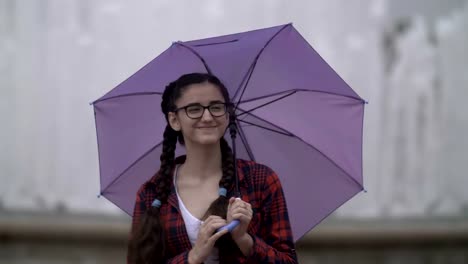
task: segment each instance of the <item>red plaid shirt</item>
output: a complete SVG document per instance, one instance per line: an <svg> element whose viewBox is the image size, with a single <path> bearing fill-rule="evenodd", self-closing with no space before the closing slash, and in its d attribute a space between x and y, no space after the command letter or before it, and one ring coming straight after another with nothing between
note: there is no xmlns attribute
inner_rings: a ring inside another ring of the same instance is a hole
<svg viewBox="0 0 468 264"><path fill-rule="evenodd" d="M249 226L248 232L254 240L252 254L245 258L238 248L234 249L232 255L225 257L223 262L234 263L297 263L297 258L291 230L287 208L281 184L277 175L269 167L250 161L238 160L239 189L243 200L251 203L254 214ZM167 202L162 205L160 211L166 230L167 258L164 263L178 264L188 263L188 253L192 247L188 237L183 219L180 212L174 185ZM142 215L155 199L154 194L150 194L145 191L146 183L141 186L137 194L133 216L132 229L138 224ZM234 190L232 188L227 195L232 194ZM154 181L153 177L150 181Z"/></svg>

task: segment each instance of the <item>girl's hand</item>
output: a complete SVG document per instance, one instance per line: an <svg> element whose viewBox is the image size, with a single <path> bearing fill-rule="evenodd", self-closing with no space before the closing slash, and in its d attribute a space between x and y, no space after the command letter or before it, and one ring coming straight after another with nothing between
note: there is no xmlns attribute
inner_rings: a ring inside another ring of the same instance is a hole
<svg viewBox="0 0 468 264"><path fill-rule="evenodd" d="M238 198L231 197L229 201L227 216L227 221L228 223L235 219L240 221L239 225L230 233L233 239L237 243L243 238L247 235L247 230L251 220L253 212L250 204Z"/></svg>
<svg viewBox="0 0 468 264"><path fill-rule="evenodd" d="M226 220L218 216L211 215L202 224L199 231L194 247L190 250L188 258L190 263L202 263L207 259L211 252L213 248L216 241L222 236L229 231L225 230L215 233L217 229L225 225L226 225Z"/></svg>

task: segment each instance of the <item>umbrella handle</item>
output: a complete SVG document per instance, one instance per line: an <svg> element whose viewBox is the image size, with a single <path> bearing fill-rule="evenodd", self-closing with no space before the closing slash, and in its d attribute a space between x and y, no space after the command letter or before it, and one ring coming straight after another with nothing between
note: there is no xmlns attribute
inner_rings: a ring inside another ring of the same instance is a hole
<svg viewBox="0 0 468 264"><path fill-rule="evenodd" d="M233 229L239 225L240 221L238 220L234 220L232 221L228 224L218 229L217 232L218 232L222 231L226 229L230 232L232 232Z"/></svg>

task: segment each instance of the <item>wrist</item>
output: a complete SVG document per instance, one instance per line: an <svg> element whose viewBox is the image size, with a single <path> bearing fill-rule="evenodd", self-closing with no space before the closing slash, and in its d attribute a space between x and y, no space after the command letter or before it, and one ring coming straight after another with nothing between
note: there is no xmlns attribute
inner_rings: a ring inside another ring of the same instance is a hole
<svg viewBox="0 0 468 264"><path fill-rule="evenodd" d="M196 254L193 249L189 251L188 256L188 263L191 264L197 264L201 263L196 256Z"/></svg>
<svg viewBox="0 0 468 264"><path fill-rule="evenodd" d="M236 243L237 244L244 244L249 240L250 236L248 233L244 233L242 236L233 238L233 239Z"/></svg>
<svg viewBox="0 0 468 264"><path fill-rule="evenodd" d="M245 256L249 256L253 247L253 238L247 233L245 233L245 234L237 239L234 240L237 245L242 252Z"/></svg>

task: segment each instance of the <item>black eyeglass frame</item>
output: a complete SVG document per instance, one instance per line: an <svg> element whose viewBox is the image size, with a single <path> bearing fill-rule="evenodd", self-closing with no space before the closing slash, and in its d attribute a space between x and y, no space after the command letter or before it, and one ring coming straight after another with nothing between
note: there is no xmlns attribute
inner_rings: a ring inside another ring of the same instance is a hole
<svg viewBox="0 0 468 264"><path fill-rule="evenodd" d="M171 111L175 113L181 110L185 110L184 111L189 118L194 119L200 119L203 115L204 114L206 109L208 109L209 113L214 117L220 117L226 115L231 109L233 105L231 103L219 102L214 102L216 103L212 103L207 106L203 106L203 105L198 103L194 103L181 107L174 109L175 110ZM194 106L200 107L204 110L202 110L200 116L194 117L189 114L188 109L189 108ZM218 115L213 113L211 109L210 111L210 107L212 107L216 105L223 105L224 110L223 114Z"/></svg>

